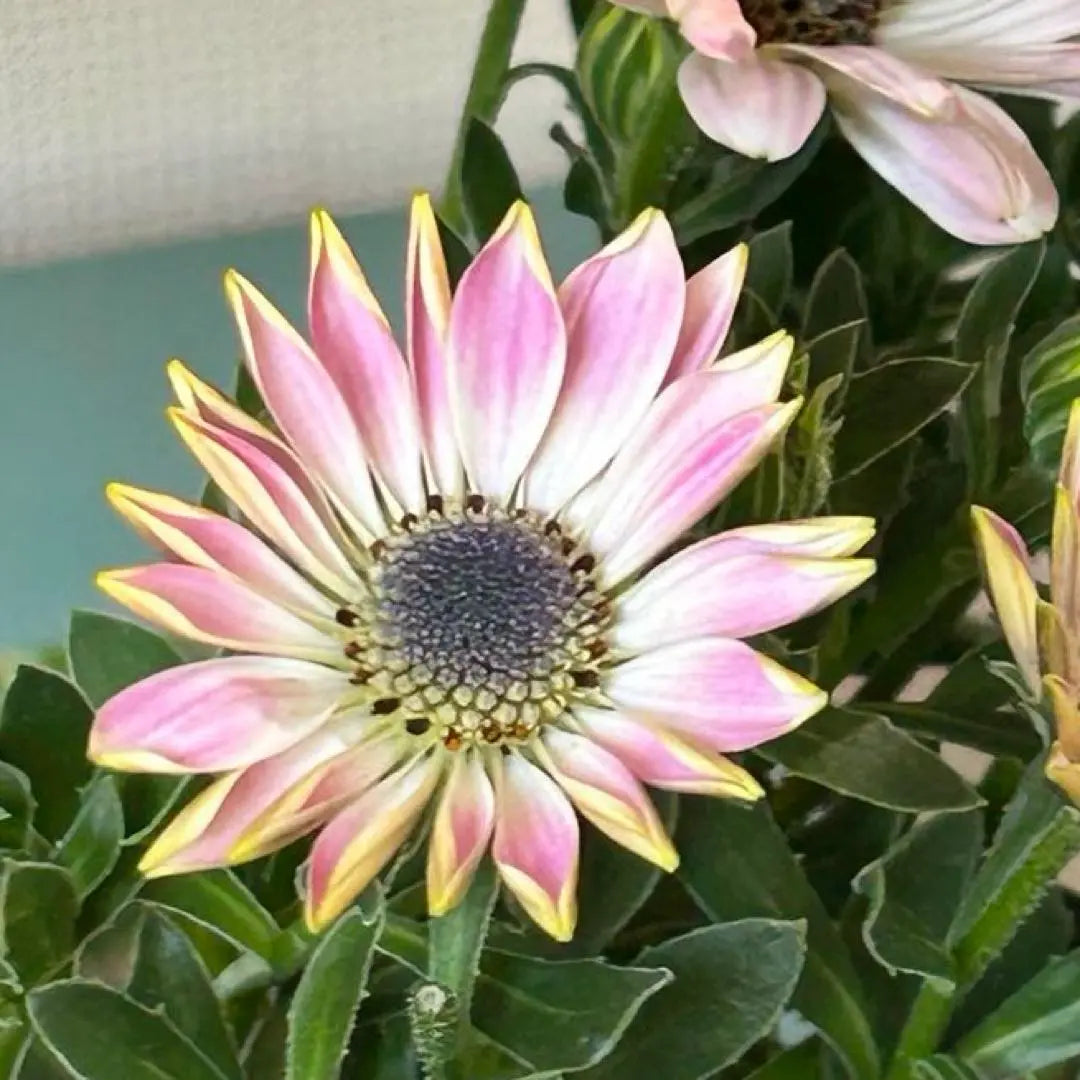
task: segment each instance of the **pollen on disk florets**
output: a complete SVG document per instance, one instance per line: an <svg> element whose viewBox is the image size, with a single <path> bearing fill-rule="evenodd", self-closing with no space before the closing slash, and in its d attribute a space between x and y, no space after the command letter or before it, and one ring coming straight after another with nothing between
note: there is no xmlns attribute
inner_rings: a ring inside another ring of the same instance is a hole
<svg viewBox="0 0 1080 1080"><path fill-rule="evenodd" d="M604 634L610 618L610 603L594 582L595 559L556 522L522 510L508 512L473 495L460 504L434 497L425 517L407 516L391 535L373 545L367 575L371 593L369 602L339 612L339 619L351 632L344 652L355 666L354 681L372 692L372 711L399 718L407 734L437 737L448 750L526 740L562 713L575 694L586 693L599 682L598 666L607 650Z"/></svg>
<svg viewBox="0 0 1080 1080"><path fill-rule="evenodd" d="M870 44L885 0L740 0L744 17L756 32L758 44L781 43L796 43L810 45Z"/></svg>

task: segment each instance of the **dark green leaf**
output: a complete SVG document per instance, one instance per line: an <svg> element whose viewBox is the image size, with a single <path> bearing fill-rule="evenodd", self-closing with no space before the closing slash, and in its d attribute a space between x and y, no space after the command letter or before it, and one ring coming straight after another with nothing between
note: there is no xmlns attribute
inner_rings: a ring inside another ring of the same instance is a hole
<svg viewBox="0 0 1080 1080"><path fill-rule="evenodd" d="M14 1080L71 1080L72 1074L60 1064L59 1060L48 1050L37 1037L30 1035L23 1046L14 1074Z"/></svg>
<svg viewBox="0 0 1080 1080"><path fill-rule="evenodd" d="M73 685L56 673L28 665L19 667L7 694L0 717L0 758L19 769L29 778L38 807L34 822L38 831L50 839L59 839L78 811L80 788L90 776L91 767L86 757L86 747L92 717L89 705Z"/></svg>
<svg viewBox="0 0 1080 1080"><path fill-rule="evenodd" d="M792 772L838 792L884 807L909 812L936 810L962 811L980 805L979 795L938 756L898 729L882 716L859 710L828 707L787 735L759 748L759 753Z"/></svg>
<svg viewBox="0 0 1080 1080"><path fill-rule="evenodd" d="M729 924L702 928L644 951L637 960L642 965L671 970L675 980L647 1002L613 1053L585 1074L594 1080L624 1080L629 1076L653 1076L673 1080L699 1080L736 1061L747 1049L771 1030L798 981L805 951L803 924L762 919L749 919Z"/></svg>
<svg viewBox="0 0 1080 1080"><path fill-rule="evenodd" d="M973 1066L986 1080L1010 1080L1020 1074L1069 1060L1080 1054L1080 952L1073 952L1054 961L958 1044L955 1054Z"/></svg>
<svg viewBox="0 0 1080 1080"><path fill-rule="evenodd" d="M381 911L374 921L367 921L360 910L352 909L337 922L320 942L312 956L297 988L289 1012L289 1035L287 1047L287 1080L336 1080L365 987L373 956L374 943L382 926Z"/></svg>
<svg viewBox="0 0 1080 1080"><path fill-rule="evenodd" d="M824 1080L825 1074L821 1070L821 1045L815 1040L808 1041L784 1051L749 1075L745 1080Z"/></svg>
<svg viewBox="0 0 1080 1080"><path fill-rule="evenodd" d="M836 402L832 408L837 409L845 394L847 381L853 372L856 360L859 354L860 344L866 332L865 322L858 321L838 325L805 342L802 346L808 356L808 367L807 382L808 388L820 387L832 380L836 380Z"/></svg>
<svg viewBox="0 0 1080 1080"><path fill-rule="evenodd" d="M857 263L844 249L838 249L830 254L819 266L810 285L805 305L801 336L804 341L813 342L846 327L846 332L839 347L826 351L818 358L811 352L810 386L814 385L836 374L848 377L856 365L867 366L871 352L869 313L862 273Z"/></svg>
<svg viewBox="0 0 1080 1080"><path fill-rule="evenodd" d="M700 906L713 919L720 922L755 917L807 921L807 954L802 974L792 1004L814 1023L844 1061L851 1080L874 1080L879 1074L878 1052L863 1004L864 994L845 946L768 809L763 803L751 808L723 800L686 800L681 808L677 843L683 859L679 873Z"/></svg>
<svg viewBox="0 0 1080 1080"><path fill-rule="evenodd" d="M475 985L473 1021L479 1031L517 1058L530 1063L536 1071L547 1073L574 1072L601 1061L612 1049L645 1002L672 978L667 971L633 967L616 967L600 960L555 961L522 956L490 949L482 954L480 975Z"/></svg>
<svg viewBox="0 0 1080 1080"><path fill-rule="evenodd" d="M274 920L230 870L220 869L202 872L198 874L156 879L148 882L141 893L143 897L195 920L243 949L247 949L267 960L272 956L275 940L281 932Z"/></svg>
<svg viewBox="0 0 1080 1080"><path fill-rule="evenodd" d="M886 716L897 726L920 737L955 743L993 754L1017 756L1025 760L1029 759L1042 748L1038 736L1028 723L1012 713L990 711L981 718L957 715L928 707L920 703L894 702L860 702L860 708ZM984 669L983 680L988 683L996 680L989 679Z"/></svg>
<svg viewBox="0 0 1080 1080"><path fill-rule="evenodd" d="M242 1074L233 1045L207 971L187 936L161 914L151 909L146 912L141 926L135 963L127 993L134 1001L152 1010L163 1012L179 1033L185 1037L230 1080L240 1080Z"/></svg>
<svg viewBox="0 0 1080 1080"><path fill-rule="evenodd" d="M245 1080L280 1080L285 1076L287 1036L287 1019L285 1009L279 1000L266 1004L264 1015L260 1017L245 1043L243 1064ZM406 1080L416 1080L411 1075Z"/></svg>
<svg viewBox="0 0 1080 1080"><path fill-rule="evenodd" d="M491 126L474 117L470 122L466 132L461 170L464 201L467 215L475 238L482 243L494 233L512 204L522 197L521 185L502 141Z"/></svg>
<svg viewBox="0 0 1080 1080"><path fill-rule="evenodd" d="M982 819L977 813L938 815L917 824L883 856L865 868L852 883L854 890L868 896L869 904L863 926L863 937L869 951L890 973L905 972L924 976L952 988L954 967L945 941L960 900L972 873L982 845Z"/></svg>
<svg viewBox="0 0 1080 1080"><path fill-rule="evenodd" d="M1040 466L1052 473L1056 473L1069 410L1074 399L1080 396L1080 315L1068 320L1044 338L1026 355L1021 364L1021 394L1024 401L1024 429L1033 458Z"/></svg>
<svg viewBox="0 0 1080 1080"><path fill-rule="evenodd" d="M1043 775L1041 759L1031 764L1003 818L992 845L960 907L951 935L962 981L968 984L978 978L1015 935L1018 926L1038 906L1058 872L1080 847L1080 811L1065 804Z"/></svg>
<svg viewBox="0 0 1080 1080"><path fill-rule="evenodd" d="M77 610L72 614L68 639L68 652L73 678L90 702L98 707L120 690L152 674L181 663L182 659L173 647L160 636L131 621L88 610Z"/></svg>
<svg viewBox="0 0 1080 1080"><path fill-rule="evenodd" d="M790 291L793 277L792 222L785 223L756 234L749 242L748 261L744 288L753 292L765 306L775 323L782 313Z"/></svg>
<svg viewBox="0 0 1080 1080"><path fill-rule="evenodd" d="M80 807L70 828L58 844L55 856L56 861L67 869L71 875L80 898L85 897L99 885L114 867L120 854L120 847L124 832L124 818L115 778L107 774L97 774L84 791Z"/></svg>
<svg viewBox="0 0 1080 1080"><path fill-rule="evenodd" d="M911 437L949 406L973 376L975 370L959 361L930 357L892 360L854 376L849 385L845 404L844 423L835 441L835 475L839 480L857 473Z"/></svg>
<svg viewBox="0 0 1080 1080"><path fill-rule="evenodd" d="M0 933L3 945L3 956L15 970L24 986L33 986L46 977L54 977L70 958L76 942L75 923L79 906L73 882L66 870L50 864L25 862L6 859L0 869Z"/></svg>
<svg viewBox="0 0 1080 1080"><path fill-rule="evenodd" d="M0 847L17 851L24 849L27 845L30 827L36 808L29 779L21 770L0 760Z"/></svg>
<svg viewBox="0 0 1080 1080"><path fill-rule="evenodd" d="M90 1080L223 1080L224 1076L201 1052L179 1033L165 1017L146 1008L111 988L79 980L51 983L32 992L27 999L29 1017L39 1037L74 1076Z"/></svg>

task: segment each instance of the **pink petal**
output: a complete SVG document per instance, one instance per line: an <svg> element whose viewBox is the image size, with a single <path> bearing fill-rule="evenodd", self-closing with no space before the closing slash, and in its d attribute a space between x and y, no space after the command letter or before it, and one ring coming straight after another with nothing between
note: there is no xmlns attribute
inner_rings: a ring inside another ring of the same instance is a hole
<svg viewBox="0 0 1080 1080"><path fill-rule="evenodd" d="M320 515L289 471L255 444L238 435L174 409L170 415L181 437L209 474L254 526L299 567L337 595L344 598L355 597L361 589L356 573Z"/></svg>
<svg viewBox="0 0 1080 1080"><path fill-rule="evenodd" d="M988 590L1007 642L1026 681L1034 696L1039 696L1041 687L1036 612L1039 598L1031 573L1029 556L1022 537L1012 526L992 511L979 506L972 506L972 515L976 544Z"/></svg>
<svg viewBox="0 0 1080 1080"><path fill-rule="evenodd" d="M739 244L692 276L687 283L684 316L670 368L664 380L665 384L686 374L703 369L717 359L728 333L745 277L749 249L746 244Z"/></svg>
<svg viewBox="0 0 1080 1080"><path fill-rule="evenodd" d="M602 478L594 500L591 520L584 532L593 551L602 557L601 573L606 584L611 586L641 567L716 504L755 467L798 410L800 402L763 406L731 415L726 372L700 372L682 378L665 389Z"/></svg>
<svg viewBox="0 0 1080 1080"><path fill-rule="evenodd" d="M690 115L699 128L712 139L748 157L777 161L791 156L803 145L821 117L826 103L825 89L820 79L805 67L757 55L736 64L712 59L695 52L682 62L678 74L679 89Z"/></svg>
<svg viewBox="0 0 1080 1080"><path fill-rule="evenodd" d="M728 61L746 60L752 55L757 39L756 32L743 16L738 0L667 0L671 16L677 20L682 34L697 51L710 57Z"/></svg>
<svg viewBox="0 0 1080 1080"><path fill-rule="evenodd" d="M959 86L953 88L957 105L950 119L932 119L916 115L888 99L851 83L836 99L836 117L841 130L866 162L945 231L974 244L1008 244L1035 239L1053 227L1058 211L1058 197L1051 178L1016 123L991 101Z"/></svg>
<svg viewBox="0 0 1080 1080"><path fill-rule="evenodd" d="M659 648L616 666L609 675L606 692L615 706L636 717L660 724L713 749L726 752L747 749L774 738L796 727L827 704L827 695L812 684L737 640L705 638Z"/></svg>
<svg viewBox="0 0 1080 1080"><path fill-rule="evenodd" d="M335 606L248 529L228 518L170 496L115 483L107 486L106 493L110 502L142 535L164 551L188 563L231 574L270 600L301 615L315 624L333 625Z"/></svg>
<svg viewBox="0 0 1080 1080"><path fill-rule="evenodd" d="M721 534L693 545L660 564L618 601L618 614L613 631L613 643L617 650L634 653L690 639L708 636L742 638L774 630L824 608L865 581L875 570L874 560L822 558L752 550L737 535Z"/></svg>
<svg viewBox="0 0 1080 1080"><path fill-rule="evenodd" d="M216 429L229 433L270 460L294 485L327 527L335 533L339 530L338 519L324 493L289 447L263 425L240 409L216 389L198 378L178 360L171 360L167 367L167 373L183 413Z"/></svg>
<svg viewBox="0 0 1080 1080"><path fill-rule="evenodd" d="M299 787L309 787L329 763L362 735L355 722L350 725L328 724L282 753L221 777L188 803L155 840L139 862L139 869L145 876L156 877L231 864L260 856L290 841L316 825L319 819L298 812L297 799L287 800L287 796ZM291 802L288 813L278 813L272 822L262 821L257 844L246 837L274 807L284 801ZM235 850L240 843L244 846L239 855Z"/></svg>
<svg viewBox="0 0 1080 1080"><path fill-rule="evenodd" d="M857 516L832 516L740 527L722 534L729 545L740 544L740 549L749 552L771 552L822 558L850 556L864 547L875 534L875 522L873 518Z"/></svg>
<svg viewBox="0 0 1080 1080"><path fill-rule="evenodd" d="M583 733L619 758L639 779L653 787L681 792L738 798L754 802L765 792L749 773L720 755L699 748L660 727L636 720L612 710L575 706L574 717Z"/></svg>
<svg viewBox="0 0 1080 1080"><path fill-rule="evenodd" d="M502 224L463 275L454 298L449 327L450 384L457 438L473 490L507 503L552 414L564 370L566 354L566 332L530 210L521 202L512 207Z"/></svg>
<svg viewBox="0 0 1080 1080"><path fill-rule="evenodd" d="M650 798L633 774L618 758L586 737L550 727L544 734L542 745L546 753L546 766L583 816L612 840L636 854L670 872L678 865L678 856Z"/></svg>
<svg viewBox="0 0 1080 1080"><path fill-rule="evenodd" d="M456 906L468 887L476 867L488 846L494 826L494 793L481 759L477 754L463 753L457 755L438 805L429 842L427 870L427 894L429 915L440 916Z"/></svg>
<svg viewBox="0 0 1080 1080"><path fill-rule="evenodd" d="M451 289L444 255L430 198L425 194L413 198L410 222L406 284L406 329L409 359L419 410L424 452L434 489L446 495L460 497L463 490L463 474L452 418L446 345L451 306Z"/></svg>
<svg viewBox="0 0 1080 1080"><path fill-rule="evenodd" d="M579 834L576 816L568 800L554 781L518 753L500 759L496 780L496 824L492 854L501 878L533 920L555 940L566 941L572 937L576 921L576 897Z"/></svg>
<svg viewBox="0 0 1080 1080"><path fill-rule="evenodd" d="M312 931L320 930L341 914L385 865L409 836L431 795L441 773L438 757L430 756L413 762L382 780L329 822L315 841L308 866L305 920Z"/></svg>
<svg viewBox="0 0 1080 1080"><path fill-rule="evenodd" d="M363 445L339 389L304 340L253 285L233 270L226 275L226 292L236 320L248 368L270 412L307 467L321 481L356 533L377 536L385 532L383 514L376 498Z"/></svg>
<svg viewBox="0 0 1080 1080"><path fill-rule="evenodd" d="M172 773L224 771L241 768L284 751L322 726L350 688L347 674L302 660L245 656L212 659L161 671L125 689L107 701L97 713L90 736L89 756L102 766L121 770Z"/></svg>
<svg viewBox="0 0 1080 1080"><path fill-rule="evenodd" d="M948 0L905 0L904 4L888 5L874 37L892 51L901 52L927 44L966 48L995 44L1010 48L1056 41L1080 35L1080 8L1071 0Z"/></svg>
<svg viewBox="0 0 1080 1080"><path fill-rule="evenodd" d="M565 379L550 424L525 477L528 506L553 515L606 465L643 416L667 372L683 316L685 286L682 265L670 225L659 211L647 210L621 235L571 273L558 292L568 336Z"/></svg>
<svg viewBox="0 0 1080 1080"><path fill-rule="evenodd" d="M859 83L867 89L890 98L913 112L929 116L946 115L953 105L952 88L940 79L927 73L884 50L873 46L849 45L816 46L793 44L784 44L777 49L789 58L805 60L816 66L827 87L834 73Z"/></svg>
<svg viewBox="0 0 1080 1080"><path fill-rule="evenodd" d="M419 424L409 373L384 315L355 258L330 216L320 209L311 216L312 261L309 294L309 320L314 351L341 394L377 473L404 508L418 513L426 505L421 473L421 454Z"/></svg>
<svg viewBox="0 0 1080 1080"><path fill-rule="evenodd" d="M96 577L97 585L113 599L169 631L191 639L239 651L261 652L312 660L329 664L344 663L341 642L321 631L233 577L220 571L175 563L157 564L103 572Z"/></svg>

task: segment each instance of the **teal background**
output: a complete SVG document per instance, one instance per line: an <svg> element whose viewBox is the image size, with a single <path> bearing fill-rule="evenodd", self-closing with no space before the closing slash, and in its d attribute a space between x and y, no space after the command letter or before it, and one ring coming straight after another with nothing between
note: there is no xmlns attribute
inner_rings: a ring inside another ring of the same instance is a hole
<svg viewBox="0 0 1080 1080"><path fill-rule="evenodd" d="M113 478L193 498L202 486L199 473L162 415L170 397L163 367L170 356L180 356L203 376L225 387L233 384L238 348L219 284L223 270L233 264L262 286L291 318L302 319L307 261L307 222L286 227L0 272L0 433L5 458L0 477L0 649L31 648L62 640L72 606L109 606L93 589L92 576L98 568L152 559L151 553L112 512L103 498L103 485ZM340 220L392 322L401 312L406 224L404 212L345 217ZM551 264L560 275L596 244L592 224L566 214L556 193L541 192L534 199Z"/></svg>

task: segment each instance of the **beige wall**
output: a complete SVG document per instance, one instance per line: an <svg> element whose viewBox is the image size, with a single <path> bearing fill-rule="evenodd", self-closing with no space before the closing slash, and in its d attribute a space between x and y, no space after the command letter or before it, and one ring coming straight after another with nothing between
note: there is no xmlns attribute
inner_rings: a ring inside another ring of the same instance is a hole
<svg viewBox="0 0 1080 1080"><path fill-rule="evenodd" d="M292 218L317 201L342 212L390 206L414 188L436 185L441 178L486 4L479 0L4 0L0 4L0 263L15 263L184 235L205 234ZM516 91L500 127L529 182L559 176L560 156L545 135L564 105L557 89L535 83ZM571 51L564 0L532 0L519 50L521 58L567 60Z"/></svg>

